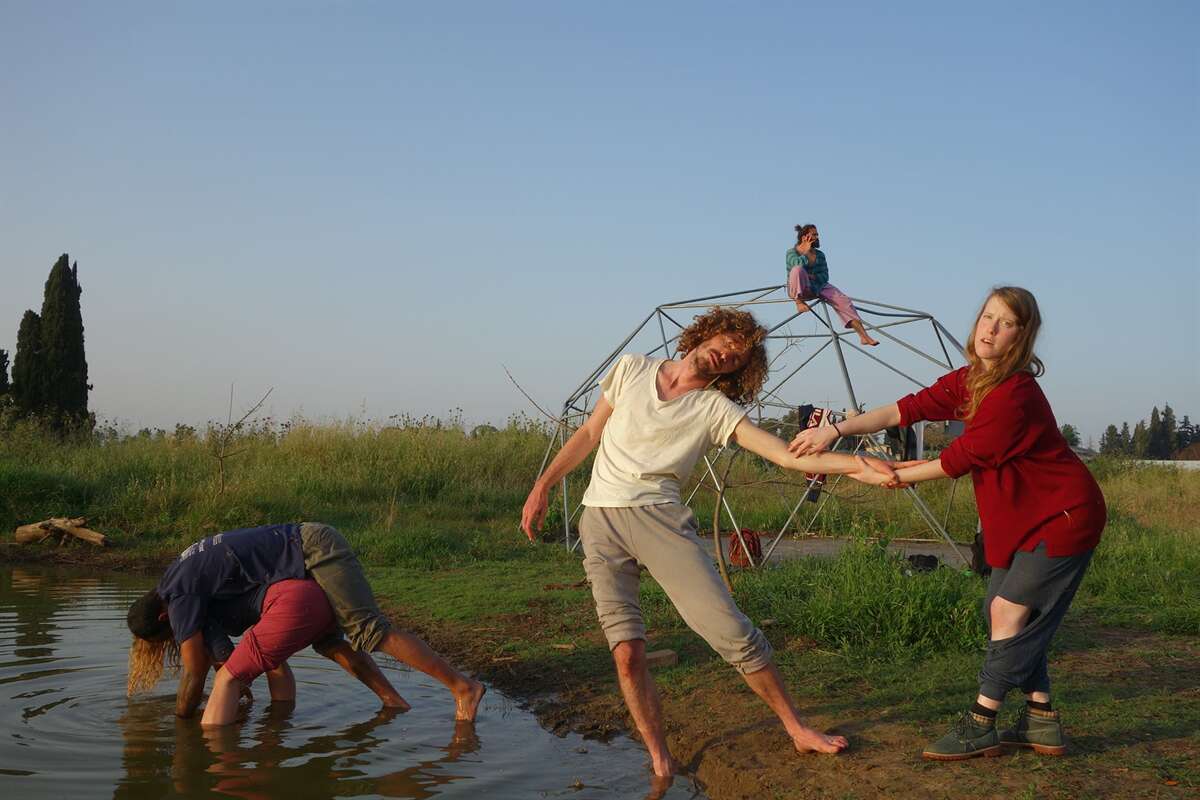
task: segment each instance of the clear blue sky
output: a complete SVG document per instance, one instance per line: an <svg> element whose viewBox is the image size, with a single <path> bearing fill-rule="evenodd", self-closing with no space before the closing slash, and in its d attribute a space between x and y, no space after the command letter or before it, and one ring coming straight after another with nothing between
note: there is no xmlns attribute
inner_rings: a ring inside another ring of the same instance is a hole
<svg viewBox="0 0 1200 800"><path fill-rule="evenodd" d="M470 422L499 421L526 404L502 373L505 363L537 400L553 407L658 302L780 282L794 223L818 222L834 283L853 294L930 310L962 337L989 285L1015 282L1036 292L1046 320L1040 351L1049 368L1043 384L1059 418L1098 438L1104 423L1142 418L1157 403L1200 418L1198 72L1199 12L1196 3L877 4L830 10L830 4L303 3L0 3L0 347L13 350L21 312L40 306L42 282L60 252L79 260L94 410L135 427L222 417L231 381L243 406L274 385L271 412L322 417L463 411ZM891 401L908 388L897 382L871 385L867 404Z"/></svg>

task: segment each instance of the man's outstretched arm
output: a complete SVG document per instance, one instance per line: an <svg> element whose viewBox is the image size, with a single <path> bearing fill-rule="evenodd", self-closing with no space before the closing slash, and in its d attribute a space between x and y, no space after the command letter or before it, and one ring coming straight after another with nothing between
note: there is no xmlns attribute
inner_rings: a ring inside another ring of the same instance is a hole
<svg viewBox="0 0 1200 800"><path fill-rule="evenodd" d="M568 440L535 483L524 504L521 526L531 543L540 527L547 510L550 489L576 467L598 446L604 427L612 413L613 409L607 399L601 396L588 419Z"/></svg>
<svg viewBox="0 0 1200 800"><path fill-rule="evenodd" d="M754 425L748 418L743 418L734 431L733 437L740 446L784 468L814 473L843 474L864 483L893 486L896 482L896 476L891 463L877 458L835 453L826 453L798 457L791 454L784 441Z"/></svg>

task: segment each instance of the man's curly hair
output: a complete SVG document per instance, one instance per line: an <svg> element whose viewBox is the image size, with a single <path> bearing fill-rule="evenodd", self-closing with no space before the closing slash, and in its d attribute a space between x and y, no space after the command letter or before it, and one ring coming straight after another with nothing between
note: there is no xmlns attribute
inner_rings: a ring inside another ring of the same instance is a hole
<svg viewBox="0 0 1200 800"><path fill-rule="evenodd" d="M696 317L691 325L682 331L677 342L677 348L680 355L685 355L710 338L724 334L729 334L742 339L750 348L746 363L737 371L721 376L712 385L739 405L747 405L754 400L765 382L768 372L768 361L765 346L767 330L759 324L751 313L730 308L717 307L707 313Z"/></svg>

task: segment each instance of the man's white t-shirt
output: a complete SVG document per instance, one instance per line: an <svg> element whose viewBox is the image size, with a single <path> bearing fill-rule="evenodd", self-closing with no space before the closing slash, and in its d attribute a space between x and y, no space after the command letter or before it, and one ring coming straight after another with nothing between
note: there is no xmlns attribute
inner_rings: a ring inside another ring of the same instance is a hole
<svg viewBox="0 0 1200 800"><path fill-rule="evenodd" d="M582 500L583 505L598 507L633 507L681 501L679 486L691 473L698 459L712 446L726 444L746 411L715 388L697 389L667 401L659 399L656 381L659 368L667 361L634 354L622 355L599 385L613 411L604 428L592 471L591 480Z"/></svg>

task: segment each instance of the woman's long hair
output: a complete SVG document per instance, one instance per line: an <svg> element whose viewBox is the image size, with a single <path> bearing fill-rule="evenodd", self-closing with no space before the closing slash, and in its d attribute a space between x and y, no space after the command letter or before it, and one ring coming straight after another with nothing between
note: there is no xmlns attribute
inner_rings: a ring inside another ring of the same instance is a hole
<svg viewBox="0 0 1200 800"><path fill-rule="evenodd" d="M984 399L993 389L1015 373L1025 371L1037 377L1044 373L1044 365L1034 352L1034 345L1041 326L1041 315L1034 295L1024 288L1011 286L994 287L981 306L969 335L966 350L966 359L969 367L966 379L968 399L962 410L963 419L969 421L975 415ZM993 298L999 299L1016 317L1019 330L1016 338L1007 352L988 369L975 352L975 338L977 326L987 304Z"/></svg>
<svg viewBox="0 0 1200 800"><path fill-rule="evenodd" d="M161 618L165 611L165 604L156 591L152 590L139 597L130 607L127 616L127 624L133 636L129 657L129 673L126 693L130 696L138 692L151 689L161 677L165 666L177 674L180 664L180 650L173 637L169 621Z"/></svg>
<svg viewBox="0 0 1200 800"><path fill-rule="evenodd" d="M134 636L131 646L129 657L129 671L127 687L127 695L132 696L136 693L152 689L161 677L165 668L169 668L173 674L177 674L180 666L180 652L178 644L171 637L165 640L151 641Z"/></svg>

